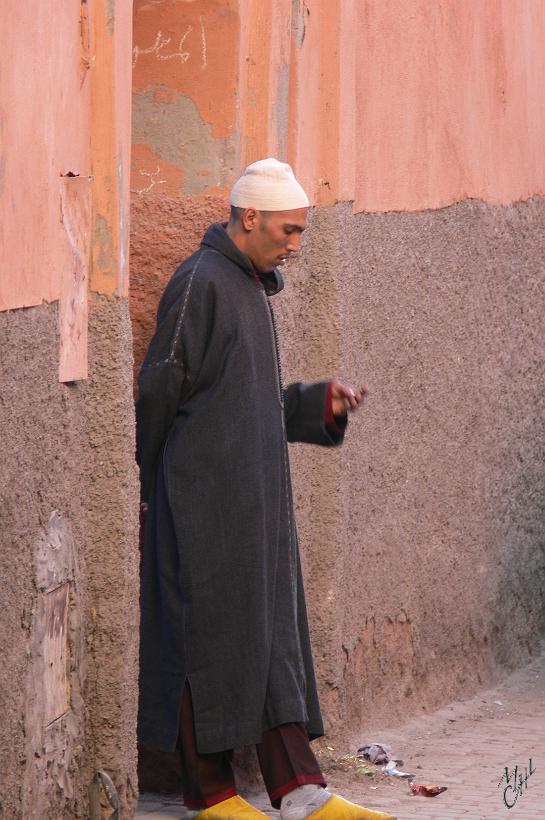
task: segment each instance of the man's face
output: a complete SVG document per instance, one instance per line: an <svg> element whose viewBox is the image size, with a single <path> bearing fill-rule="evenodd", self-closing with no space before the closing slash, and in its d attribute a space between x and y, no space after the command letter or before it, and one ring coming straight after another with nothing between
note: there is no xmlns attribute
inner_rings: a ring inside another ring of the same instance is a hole
<svg viewBox="0 0 545 820"><path fill-rule="evenodd" d="M251 209L246 210L243 217L243 222L247 232L247 247L246 252L259 272L267 272L284 263L291 255L299 250L302 232L306 229L308 208L301 208L292 210L268 212L262 212Z"/></svg>

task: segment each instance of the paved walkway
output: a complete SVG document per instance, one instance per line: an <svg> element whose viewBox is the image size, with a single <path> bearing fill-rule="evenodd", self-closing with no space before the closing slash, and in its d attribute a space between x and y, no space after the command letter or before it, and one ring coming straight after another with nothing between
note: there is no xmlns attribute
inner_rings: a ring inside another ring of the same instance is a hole
<svg viewBox="0 0 545 820"><path fill-rule="evenodd" d="M454 703L431 715L424 715L399 728L382 732L380 737L362 738L362 742L378 740L388 743L405 762L403 769L417 774L416 782L431 783L448 787L447 791L434 798L411 796L406 781L388 777L377 767L371 776L356 773L361 764L348 754L354 750L323 750L321 758L330 786L344 796L369 807L390 811L403 820L545 820L545 654L527 667L517 672L493 689L480 693L471 700ZM183 819L184 811L181 799L143 794L135 817L139 820ZM250 796L251 802L272 817L279 817L278 812L272 811L264 794ZM529 773L518 792L514 789L513 771L517 765L517 775ZM505 778L506 766L509 771L509 784ZM533 773L529 774L530 757Z"/></svg>

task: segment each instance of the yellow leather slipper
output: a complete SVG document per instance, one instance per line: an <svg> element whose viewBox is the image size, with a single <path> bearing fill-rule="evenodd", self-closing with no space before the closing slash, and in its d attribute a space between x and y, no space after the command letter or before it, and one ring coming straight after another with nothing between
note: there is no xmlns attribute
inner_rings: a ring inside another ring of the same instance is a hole
<svg viewBox="0 0 545 820"><path fill-rule="evenodd" d="M365 808L350 802L334 794L321 806L309 815L307 820L396 820L396 817L390 814Z"/></svg>
<svg viewBox="0 0 545 820"><path fill-rule="evenodd" d="M239 796L236 795L201 811L196 815L195 820L238 820L240 817L243 820L253 820L259 818L267 818L265 814L256 809Z"/></svg>

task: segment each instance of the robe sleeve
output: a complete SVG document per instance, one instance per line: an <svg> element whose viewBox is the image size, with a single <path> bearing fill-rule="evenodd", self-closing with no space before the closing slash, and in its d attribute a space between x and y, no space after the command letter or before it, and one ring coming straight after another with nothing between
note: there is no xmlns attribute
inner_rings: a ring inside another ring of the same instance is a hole
<svg viewBox="0 0 545 820"><path fill-rule="evenodd" d="M185 373L183 365L166 360L142 367L139 379L139 397L136 408L136 426L137 460L140 468L141 490L141 501L147 503L153 481L156 462L176 416Z"/></svg>
<svg viewBox="0 0 545 820"><path fill-rule="evenodd" d="M207 348L215 299L210 288L202 285L195 269L189 275L178 280L175 275L165 291L158 309L157 326L139 375L139 395L136 407L136 456L140 469L141 501L147 503L153 483L157 462L171 428L199 370Z"/></svg>
<svg viewBox="0 0 545 820"><path fill-rule="evenodd" d="M296 382L287 386L284 391L284 409L288 441L310 443L325 446L335 446L341 444L344 438L345 420L335 416L336 425L328 424L326 420L326 403L329 381L311 383Z"/></svg>

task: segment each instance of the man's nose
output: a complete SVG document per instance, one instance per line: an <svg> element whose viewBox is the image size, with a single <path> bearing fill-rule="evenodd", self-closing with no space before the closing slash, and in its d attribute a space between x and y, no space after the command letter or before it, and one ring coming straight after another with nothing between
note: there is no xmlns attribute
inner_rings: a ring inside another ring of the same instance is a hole
<svg viewBox="0 0 545 820"><path fill-rule="evenodd" d="M294 252L299 250L301 239L301 234L291 234L288 239L287 246L287 250L290 252Z"/></svg>

